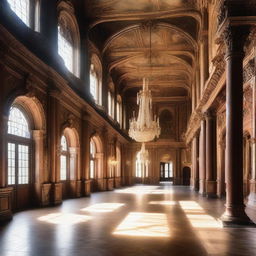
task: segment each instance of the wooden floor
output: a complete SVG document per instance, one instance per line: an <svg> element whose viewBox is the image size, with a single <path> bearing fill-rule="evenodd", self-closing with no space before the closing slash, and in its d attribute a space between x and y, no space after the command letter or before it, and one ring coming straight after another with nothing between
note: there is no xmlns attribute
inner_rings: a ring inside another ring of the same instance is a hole
<svg viewBox="0 0 256 256"><path fill-rule="evenodd" d="M256 255L256 228L222 228L217 219L223 212L224 201L217 199L206 199L191 191L186 187L181 187L164 184L160 186L136 186L109 192L94 193L91 197L64 201L61 206L48 208L25 211L15 214L14 220L0 227L0 256L8 256L41 256L50 256L54 255L67 256L85 255L94 256L122 256L131 255L138 256L142 255L153 256L163 255L180 256L227 255L252 256Z"/></svg>

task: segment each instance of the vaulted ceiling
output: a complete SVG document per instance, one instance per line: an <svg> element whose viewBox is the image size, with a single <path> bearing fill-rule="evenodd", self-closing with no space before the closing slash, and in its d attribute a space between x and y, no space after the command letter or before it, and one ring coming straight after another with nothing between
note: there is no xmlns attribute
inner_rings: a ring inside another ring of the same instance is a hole
<svg viewBox="0 0 256 256"><path fill-rule="evenodd" d="M189 98L191 94L191 85L193 84L195 76L195 66L197 55L197 43L200 25L200 14L199 7L196 0L127 0L123 1L117 0L87 0L85 10L90 21L90 26L89 39L99 50L102 54L104 61L111 76L120 94L129 97L135 97L142 85L142 77L149 77L153 97L160 97L169 101L172 97L180 97Z"/></svg>

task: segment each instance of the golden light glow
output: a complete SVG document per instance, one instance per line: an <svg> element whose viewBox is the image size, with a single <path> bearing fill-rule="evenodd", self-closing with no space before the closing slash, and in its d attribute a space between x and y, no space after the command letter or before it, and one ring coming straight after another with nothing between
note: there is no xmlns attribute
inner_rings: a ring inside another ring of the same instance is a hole
<svg viewBox="0 0 256 256"><path fill-rule="evenodd" d="M85 211L94 213L101 212L112 212L121 207L125 205L121 203L97 203L99 204L95 204L85 208L81 209L81 211Z"/></svg>
<svg viewBox="0 0 256 256"><path fill-rule="evenodd" d="M68 213L52 213L47 215L39 217L38 220L41 221L50 223L55 224L66 224L70 225L88 221L92 219L92 217L90 216L81 215Z"/></svg>
<svg viewBox="0 0 256 256"><path fill-rule="evenodd" d="M184 211L192 226L196 228L220 228L223 226L222 225L218 220L211 216L207 214L206 213L205 211L197 202L193 201L179 201L179 203L181 207Z"/></svg>
<svg viewBox="0 0 256 256"><path fill-rule="evenodd" d="M176 202L174 201L150 201L149 204L154 205L160 205L171 206L176 205Z"/></svg>
<svg viewBox="0 0 256 256"><path fill-rule="evenodd" d="M169 237L170 235L170 231L169 229L166 215L161 213L153 213L135 212L131 212L116 229L113 233L115 235L133 236L148 237Z"/></svg>

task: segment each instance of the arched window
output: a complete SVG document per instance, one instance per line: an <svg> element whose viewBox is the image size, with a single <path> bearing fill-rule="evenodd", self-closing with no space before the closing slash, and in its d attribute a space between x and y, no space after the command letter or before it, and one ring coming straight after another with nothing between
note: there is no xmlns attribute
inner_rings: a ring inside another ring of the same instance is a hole
<svg viewBox="0 0 256 256"><path fill-rule="evenodd" d="M101 62L99 58L96 54L92 54L91 58L90 73L90 92L96 104L101 105L102 103L102 71Z"/></svg>
<svg viewBox="0 0 256 256"><path fill-rule="evenodd" d="M30 158L31 134L28 121L21 109L13 105L10 110L8 122L8 145L7 149L8 153L7 152L8 160L8 170L7 181L8 185L28 184L30 181Z"/></svg>
<svg viewBox="0 0 256 256"><path fill-rule="evenodd" d="M29 16L30 10L30 0L8 0L10 7L21 20L28 26L30 25L30 14Z"/></svg>
<svg viewBox="0 0 256 256"><path fill-rule="evenodd" d="M117 110L116 119L118 123L122 126L122 102L121 97L122 96L118 95L117 100Z"/></svg>
<svg viewBox="0 0 256 256"><path fill-rule="evenodd" d="M69 154L67 140L65 136L63 135L61 138L61 148L60 165L60 180L63 181L67 180L68 174L68 166Z"/></svg>
<svg viewBox="0 0 256 256"><path fill-rule="evenodd" d="M108 94L108 112L109 116L113 118L114 120L114 98L113 94L109 89Z"/></svg>
<svg viewBox="0 0 256 256"><path fill-rule="evenodd" d="M94 65L95 64L91 64L90 73L90 92L93 97L93 99L94 99L96 103L98 99L98 80Z"/></svg>
<svg viewBox="0 0 256 256"><path fill-rule="evenodd" d="M96 178L95 177L95 165L96 147L95 143L92 138L90 141L90 179Z"/></svg>
<svg viewBox="0 0 256 256"><path fill-rule="evenodd" d="M67 26L63 24L59 23L58 28L58 52L60 56L61 56L63 60L65 65L70 72L73 72L73 45L71 33Z"/></svg>
<svg viewBox="0 0 256 256"><path fill-rule="evenodd" d="M78 25L76 19L75 15L75 11L71 1L59 1L59 4L57 5L58 21L58 53L62 58L67 69L76 76L79 77L80 73L80 67L79 63L80 55L80 34Z"/></svg>

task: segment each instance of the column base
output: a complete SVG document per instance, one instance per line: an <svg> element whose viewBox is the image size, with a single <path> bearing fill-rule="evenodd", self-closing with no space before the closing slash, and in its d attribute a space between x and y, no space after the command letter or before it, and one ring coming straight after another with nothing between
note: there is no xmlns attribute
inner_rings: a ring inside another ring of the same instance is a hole
<svg viewBox="0 0 256 256"><path fill-rule="evenodd" d="M227 207L225 212L220 219L222 221L223 227L242 227L244 226L253 227L255 228L256 226L250 219L246 214L244 210L244 206L242 205L238 205L240 206L232 206L228 208Z"/></svg>
<svg viewBox="0 0 256 256"><path fill-rule="evenodd" d="M12 193L13 189L9 187L5 188L0 188L0 222L8 221L12 219Z"/></svg>
<svg viewBox="0 0 256 256"><path fill-rule="evenodd" d="M110 191L114 190L114 178L107 178L107 190Z"/></svg>
<svg viewBox="0 0 256 256"><path fill-rule="evenodd" d="M43 185L42 183L41 192L41 205L42 207L47 206L51 205L50 204L51 196L51 184L49 183L44 183Z"/></svg>
<svg viewBox="0 0 256 256"><path fill-rule="evenodd" d="M199 183L199 194L203 195L201 196L206 196L206 195L205 181L204 180L200 180Z"/></svg>
<svg viewBox="0 0 256 256"><path fill-rule="evenodd" d="M256 180L251 180L250 183L250 193L248 197L248 200L247 207L251 208L255 210L256 210Z"/></svg>
<svg viewBox="0 0 256 256"><path fill-rule="evenodd" d="M53 183L52 186L52 200L51 200L53 205L58 205L62 203L62 183Z"/></svg>
<svg viewBox="0 0 256 256"><path fill-rule="evenodd" d="M206 181L206 197L211 198L217 198L216 190L217 186L217 182L215 181Z"/></svg>
<svg viewBox="0 0 256 256"><path fill-rule="evenodd" d="M82 192L83 196L90 196L91 192L91 180L83 180L82 184L83 182L83 194Z"/></svg>

